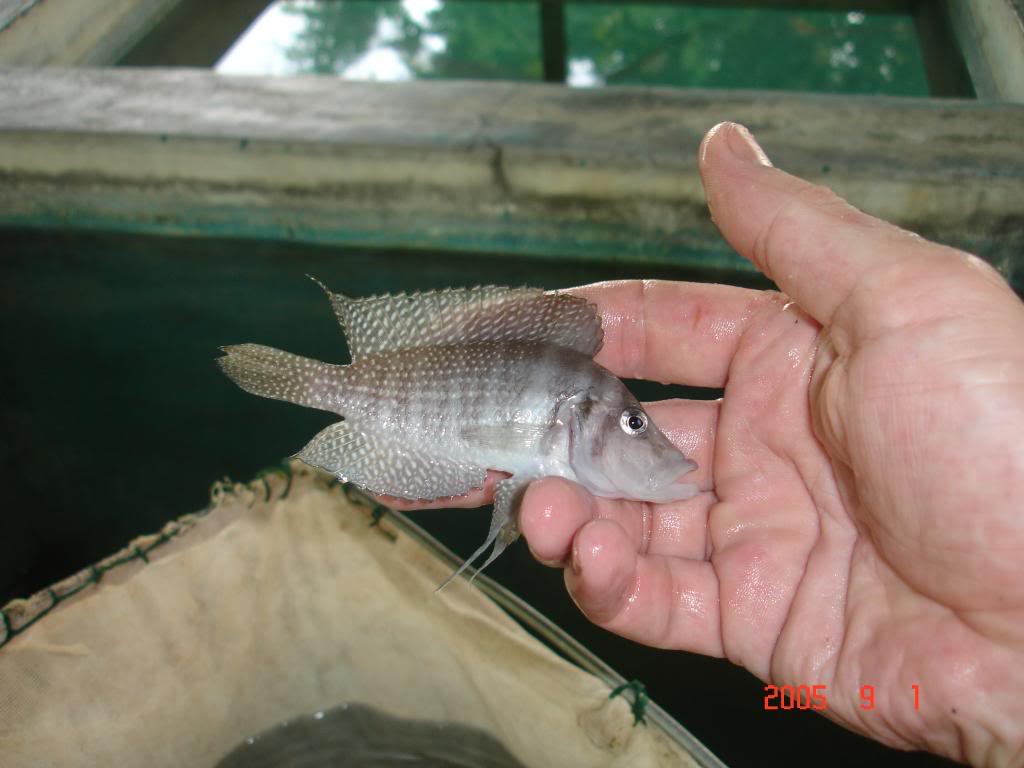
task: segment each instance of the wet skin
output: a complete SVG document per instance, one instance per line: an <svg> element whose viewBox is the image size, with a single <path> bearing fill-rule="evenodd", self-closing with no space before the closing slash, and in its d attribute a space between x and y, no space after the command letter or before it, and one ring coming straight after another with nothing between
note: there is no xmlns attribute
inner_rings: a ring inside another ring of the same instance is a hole
<svg viewBox="0 0 1024 768"><path fill-rule="evenodd" d="M772 168L743 128L725 123L712 130L700 148L700 168L713 217L729 243L776 283L784 294L716 285L629 281L573 289L599 305L606 341L596 360L618 376L726 388L721 402L671 401L648 405L652 419L699 468L686 479L708 490L690 501L656 504L599 499L565 480L548 479L532 484L523 501L520 525L536 558L564 570L567 589L582 611L598 625L645 644L727 657L769 683L828 686L828 717L892 746L927 750L978 765L1024 765L1024 396L1024 306L998 274L973 256L922 239L857 211L828 191ZM436 506L476 506L488 502L496 476L492 473L484 490ZM864 682L877 691L874 711L858 707ZM925 702L916 710L910 685L918 684Z"/></svg>

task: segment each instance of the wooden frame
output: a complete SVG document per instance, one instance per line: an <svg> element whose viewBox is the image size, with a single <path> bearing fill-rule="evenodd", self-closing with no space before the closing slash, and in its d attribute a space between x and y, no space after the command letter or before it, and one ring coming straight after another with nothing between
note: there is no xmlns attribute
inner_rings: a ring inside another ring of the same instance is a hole
<svg viewBox="0 0 1024 768"><path fill-rule="evenodd" d="M210 66L271 0L220 0L216 4L200 0L0 0L0 66L49 65L127 65ZM900 13L914 15L933 96L956 97L977 95L983 99L1023 102L1024 94L1024 0L656 0L683 4L794 9L860 10L875 13ZM572 0L538 0L545 81L564 82L566 74L565 5ZM655 0L629 0L636 3Z"/></svg>
<svg viewBox="0 0 1024 768"><path fill-rule="evenodd" d="M179 0L0 0L0 66L81 66L85 65L100 66L113 64L131 49L178 5Z"/></svg>
<svg viewBox="0 0 1024 768"><path fill-rule="evenodd" d="M696 148L705 130L722 119L740 120L753 128L778 166L828 185L864 209L938 240L977 251L1010 272L1018 271L1024 240L1023 106L956 101L628 88L578 90L540 84L429 82L370 84L315 77L273 78L224 77L202 70L51 69L9 71L2 76L6 104L0 115L0 225L46 227L72 226L163 233L265 237L354 246L420 248L678 264L746 270L746 266L723 242L709 219L696 166Z"/></svg>
<svg viewBox="0 0 1024 768"><path fill-rule="evenodd" d="M1002 101L1024 102L1024 4L1019 0L986 0L982 2L969 2L965 0L942 0L960 49L963 53L978 98Z"/></svg>
<svg viewBox="0 0 1024 768"><path fill-rule="evenodd" d="M828 185L867 211L946 243L979 252L1024 287L1024 167L1019 138L1024 132L1024 104L1024 65L1007 72L1000 64L1024 61L1020 0L871 1L873 11L913 12L934 56L951 47L943 36L955 20L964 82L944 85L954 92L970 79L987 102L639 88L580 91L553 86L501 83L360 84L313 77L270 79L222 77L204 70L11 70L0 75L4 107L0 115L0 226L66 226L161 233L263 237L362 247L433 249L689 265L699 269L749 270L723 242L707 216L693 153L705 129L725 118L750 124L780 167ZM196 0L0 0L0 63L98 64L166 55L210 8ZM864 5L863 0L722 0L733 5L845 8ZM179 61L206 62L230 42L221 29ZM557 47L562 0L541 0L548 42ZM225 0L235 25L255 15L267 0ZM549 77L559 76L557 56L545 57Z"/></svg>

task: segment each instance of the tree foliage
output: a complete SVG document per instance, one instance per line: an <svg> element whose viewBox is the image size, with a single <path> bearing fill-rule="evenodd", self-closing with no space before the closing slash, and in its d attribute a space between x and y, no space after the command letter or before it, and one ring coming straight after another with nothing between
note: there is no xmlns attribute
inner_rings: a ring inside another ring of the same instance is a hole
<svg viewBox="0 0 1024 768"><path fill-rule="evenodd" d="M912 95L927 95L927 83L910 16L812 11L795 12L764 9L691 7L675 5L567 3L568 57L578 75L591 84L641 84L695 87L776 89ZM373 49L391 48L410 77L538 80L542 76L538 3L455 0L442 3L424 17L415 17L397 0L294 1L285 5L291 13L304 15L305 25L287 53L305 72L340 73Z"/></svg>

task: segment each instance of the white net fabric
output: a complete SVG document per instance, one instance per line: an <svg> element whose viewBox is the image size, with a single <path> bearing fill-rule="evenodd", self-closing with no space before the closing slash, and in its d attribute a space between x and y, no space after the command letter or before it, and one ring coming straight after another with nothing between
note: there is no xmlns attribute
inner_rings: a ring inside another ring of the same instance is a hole
<svg viewBox="0 0 1024 768"><path fill-rule="evenodd" d="M526 766L672 766L694 764L683 748L656 728L634 727L628 701L610 699L607 684L558 657L483 595L461 580L434 594L449 569L432 551L385 519L373 526L369 509L354 502L325 476L295 465L290 473L273 474L247 485L218 485L209 512L171 524L160 536L141 539L119 555L29 600L5 606L0 653L0 761L7 768L59 766L212 766L244 739L293 717L357 701L401 717L461 723L491 732Z"/></svg>

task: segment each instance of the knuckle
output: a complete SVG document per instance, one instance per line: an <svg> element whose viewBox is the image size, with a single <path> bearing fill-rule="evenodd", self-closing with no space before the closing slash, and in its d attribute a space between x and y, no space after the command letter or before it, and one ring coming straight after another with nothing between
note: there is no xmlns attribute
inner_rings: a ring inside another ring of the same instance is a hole
<svg viewBox="0 0 1024 768"><path fill-rule="evenodd" d="M765 226L757 233L752 246L752 259L769 278L776 279L773 262L794 248L795 244L807 244L810 239L815 246L820 246L821 233L829 230L818 225L823 218L832 220L839 224L865 224L874 220L849 204L828 187L807 182L792 191L787 198L775 211Z"/></svg>
<svg viewBox="0 0 1024 768"><path fill-rule="evenodd" d="M806 224L805 208L810 193L802 192L788 199L776 209L766 225L758 232L753 244L752 253L753 260L767 276L774 279L776 275L772 262L774 255L791 244L795 238L800 237Z"/></svg>
<svg viewBox="0 0 1024 768"><path fill-rule="evenodd" d="M853 209L830 188L820 184L807 183L795 192L795 198L805 205L826 211Z"/></svg>

